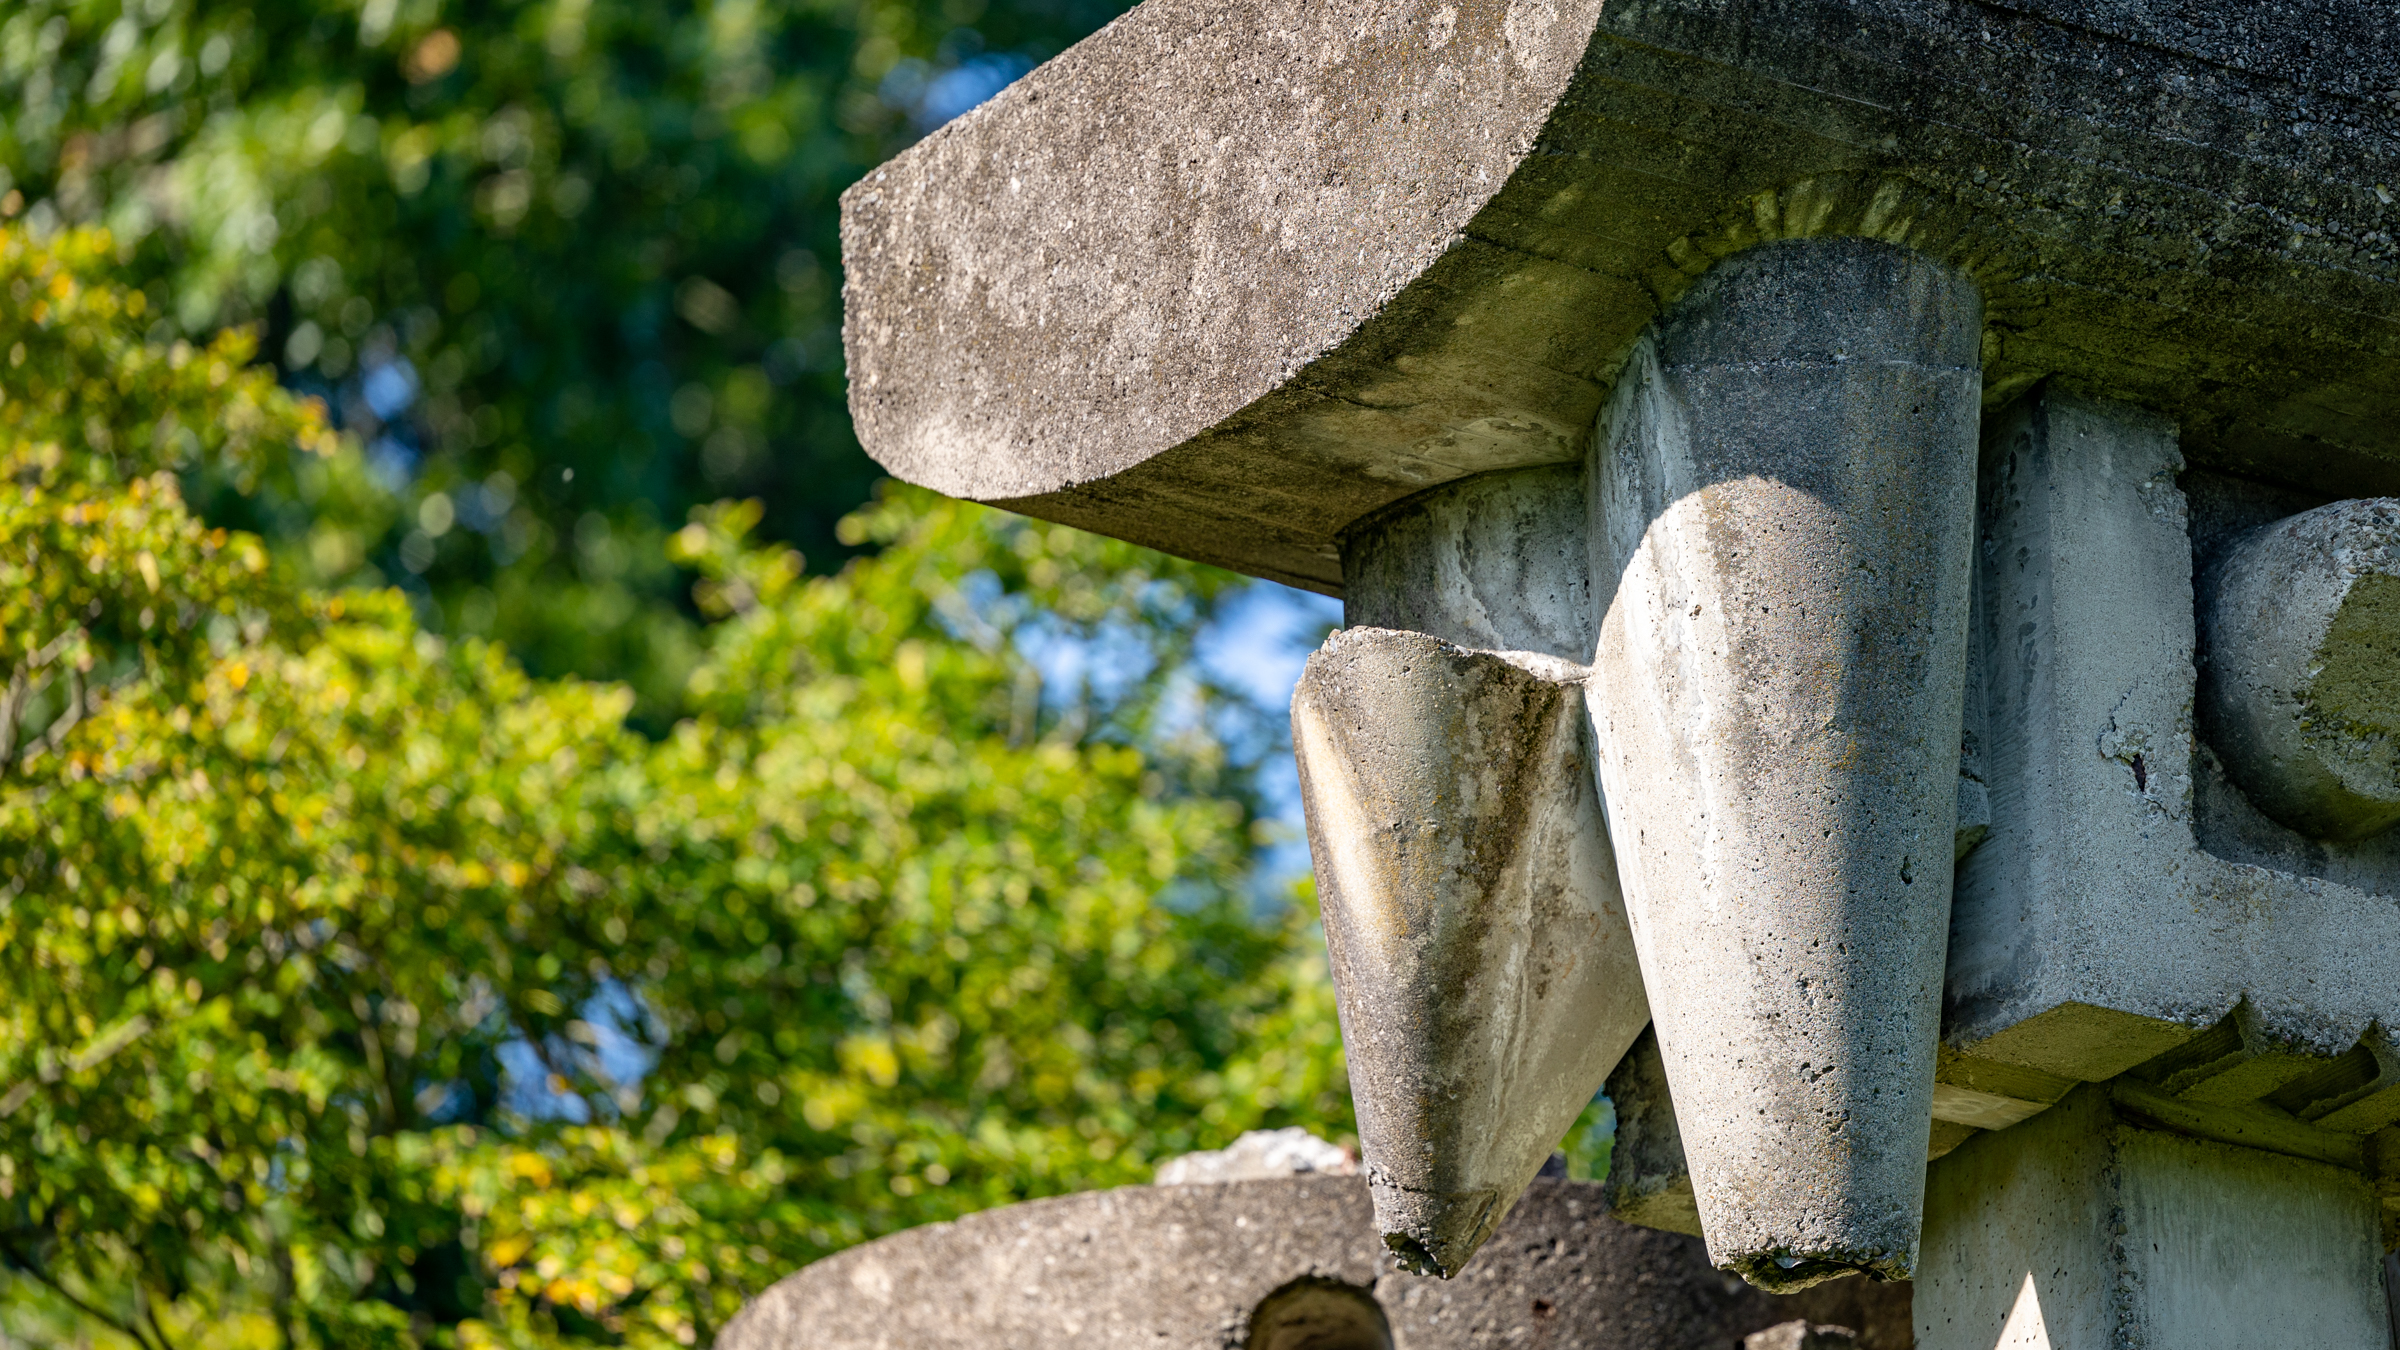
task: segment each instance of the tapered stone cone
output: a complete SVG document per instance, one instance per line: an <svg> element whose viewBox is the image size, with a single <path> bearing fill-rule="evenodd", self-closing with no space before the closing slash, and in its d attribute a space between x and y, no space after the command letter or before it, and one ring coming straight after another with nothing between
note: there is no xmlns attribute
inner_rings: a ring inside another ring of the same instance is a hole
<svg viewBox="0 0 2400 1350"><path fill-rule="evenodd" d="M1871 240L1832 239L1765 245L1718 265L1669 313L1623 374L1596 442L1590 493L1599 641L1589 702L1624 890L1711 1258L1772 1290L1859 1270L1905 1279L1917 1252L1950 905L1978 426L1980 301L1970 281L1923 256Z"/></svg>
<svg viewBox="0 0 2400 1350"><path fill-rule="evenodd" d="M1469 651L1420 633L1360 627L1335 634L1310 660L1293 699L1294 737L1357 1119L1378 1223L1399 1263L1417 1273L1456 1275L1505 1215L1649 1019L1586 748L1580 667L1545 655Z"/></svg>

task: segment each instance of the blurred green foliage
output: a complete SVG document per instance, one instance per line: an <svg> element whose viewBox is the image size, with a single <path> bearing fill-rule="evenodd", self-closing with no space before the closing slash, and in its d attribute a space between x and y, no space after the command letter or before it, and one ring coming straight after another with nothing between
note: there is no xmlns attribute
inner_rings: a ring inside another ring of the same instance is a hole
<svg viewBox="0 0 2400 1350"><path fill-rule="evenodd" d="M536 671L630 680L646 726L662 726L699 651L686 585L659 545L693 505L732 495L762 499L764 532L833 567L847 554L834 523L866 500L876 473L854 442L842 400L835 195L921 131L1124 8L1115 0L15 0L0 9L0 212L36 227L106 223L147 294L153 342L263 322L265 354L369 445L368 462L400 500L377 520L327 523L307 502L268 493L198 492L194 503L208 519L276 538L314 530L305 560L318 581L403 585L432 631L500 638Z"/></svg>
<svg viewBox="0 0 2400 1350"><path fill-rule="evenodd" d="M21 1341L155 1347L704 1345L746 1297L799 1264L864 1237L1026 1196L1143 1180L1156 1160L1258 1127L1350 1128L1329 988L1301 906L1263 925L1247 912L1254 816L1186 647L1237 579L1144 550L909 491L889 491L842 528L874 554L812 579L788 549L749 542L758 507L707 508L669 537L707 616L669 735L634 735L623 686L528 678L488 641L433 636L394 592L304 587L321 535L377 508L362 447L252 364L243 338L152 344L149 295L106 282L117 247L102 234L0 231L0 1033L0 1324ZM313 505L318 522L270 542L196 521L180 490L186 478ZM1112 648L1124 678L1047 696L1028 644L1038 636Z"/></svg>
<svg viewBox="0 0 2400 1350"><path fill-rule="evenodd" d="M1559 1147L1565 1161L1565 1173L1571 1179L1593 1181L1605 1180L1613 1150L1617 1120L1613 1103L1603 1093L1595 1097L1570 1128Z"/></svg>

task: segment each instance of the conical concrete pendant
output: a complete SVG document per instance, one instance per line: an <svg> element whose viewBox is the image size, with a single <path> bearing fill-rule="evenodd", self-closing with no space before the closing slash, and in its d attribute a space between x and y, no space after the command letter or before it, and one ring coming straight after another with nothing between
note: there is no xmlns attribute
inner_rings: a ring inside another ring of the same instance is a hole
<svg viewBox="0 0 2400 1350"><path fill-rule="evenodd" d="M1587 755L1580 667L1547 655L1469 651L1420 633L1359 627L1335 634L1310 660L1293 698L1294 737L1354 1101L1378 1224L1399 1263L1418 1273L1456 1275L1507 1212L1649 1019Z"/></svg>
<svg viewBox="0 0 2400 1350"><path fill-rule="evenodd" d="M1870 240L1831 239L1765 245L1720 264L1667 314L1621 377L1596 442L1590 491L1598 645L1590 696L1600 775L1651 1006L1711 1258L1772 1290L1860 1270L1905 1279L1917 1251L1950 904L1980 389L1980 299L1968 279L1920 255Z"/></svg>

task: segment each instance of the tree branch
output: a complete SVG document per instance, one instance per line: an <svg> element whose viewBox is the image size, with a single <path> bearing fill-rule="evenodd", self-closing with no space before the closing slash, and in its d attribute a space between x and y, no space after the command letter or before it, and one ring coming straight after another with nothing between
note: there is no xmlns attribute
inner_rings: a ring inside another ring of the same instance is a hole
<svg viewBox="0 0 2400 1350"><path fill-rule="evenodd" d="M79 1297L10 1240L0 1244L0 1251L4 1251L14 1265L39 1283L48 1288L75 1308L143 1347L150 1347L153 1343L142 1331L138 1324L118 1318ZM161 1350L172 1350L171 1346Z"/></svg>

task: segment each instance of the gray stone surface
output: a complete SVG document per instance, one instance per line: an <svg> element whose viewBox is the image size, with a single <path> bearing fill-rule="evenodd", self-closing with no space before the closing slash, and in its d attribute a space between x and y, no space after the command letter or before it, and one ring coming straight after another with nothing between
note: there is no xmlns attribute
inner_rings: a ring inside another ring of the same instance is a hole
<svg viewBox="0 0 2400 1350"><path fill-rule="evenodd" d="M2169 415L2195 458L2273 478L2342 482L2341 496L2390 491L2400 439L2399 246L2399 28L2359 0L2234 7L2183 0L1539 0L1152 0L863 180L845 196L846 339L856 424L867 449L902 478L1302 585L1339 590L1338 532L1386 503L1476 472L1575 459L1641 329L1715 260L1773 238L1857 234L1907 244L1975 275L1991 315L1980 356L1995 400L2045 378Z"/></svg>
<svg viewBox="0 0 2400 1350"><path fill-rule="evenodd" d="M1606 1090L1616 1113L1616 1132L1602 1189L1611 1214L1624 1222L1698 1237L1702 1230L1673 1102L1654 1028L1641 1036L1610 1075Z"/></svg>
<svg viewBox="0 0 2400 1350"><path fill-rule="evenodd" d="M1717 1262L1771 1288L1863 1269L1904 1279L1913 1263L1949 920L1973 525L1981 309L1971 282L1925 256L1865 239L1764 245L1720 265L1669 313L1652 349L1638 351L1596 439L1591 496L1599 646L1589 690L1602 791L1700 1217Z"/></svg>
<svg viewBox="0 0 2400 1350"><path fill-rule="evenodd" d="M2233 782L2206 734L2195 749L2192 820L2196 840L2203 851L2229 862L2246 863L2297 877L2333 881L2371 894L2400 895L2400 830L2351 841L2314 839L2270 818ZM2178 478L2185 498L2195 580L2207 577L2228 550L2273 523L2341 500L2339 495L2290 487L2189 466Z"/></svg>
<svg viewBox="0 0 2400 1350"><path fill-rule="evenodd" d="M1992 835L1960 864L1950 946L1945 1037L1967 1068L2030 1069L2050 1080L2105 1081L2187 1041L2247 1005L2257 1038L2326 1062L2358 1052L2371 1026L2400 1027L2400 910L2365 861L2328 877L2221 857L2200 847L2195 786L2208 758L2196 741L2193 553L2173 425L2129 407L2045 389L1986 419L1978 534ZM2359 1133L2382 1126L2358 1116Z"/></svg>
<svg viewBox="0 0 2400 1350"><path fill-rule="evenodd" d="M2202 730L2248 799L2275 821L2315 839L2353 842L2400 824L2400 499L2370 498L2325 505L2257 530L2228 548L2200 584L2200 709Z"/></svg>
<svg viewBox="0 0 2400 1350"><path fill-rule="evenodd" d="M1347 626L1415 630L1467 648L1539 652L1581 664L1589 661L1593 648L1590 563L1582 466L1563 465L1478 475L1421 494L1354 525L1343 537L1344 615Z"/></svg>
<svg viewBox="0 0 2400 1350"><path fill-rule="evenodd" d="M1420 633L1356 627L1336 634L1310 659L1292 700L1293 734L1363 1156L1381 1232L1406 1268L1455 1275L1487 1239L1650 1018L1586 748L1580 666L1535 653L1472 652Z"/></svg>
<svg viewBox="0 0 2400 1350"><path fill-rule="evenodd" d="M1362 1179L1312 1177L1218 1185L1128 1188L1031 1202L908 1231L823 1259L764 1292L719 1335L719 1350L1166 1350L1300 1349L1273 1336L1273 1314L1316 1317L1338 1335L1315 1350L1624 1350L1727 1350L1751 1332L1800 1318L1861 1329L1865 1350L1906 1350L1909 1318L1907 1288L1843 1281L1795 1298L1772 1298L1708 1268L1698 1240L1623 1226L1603 1217L1593 1183L1538 1180L1484 1252L1454 1281L1394 1272L1377 1237ZM1373 1339L1377 1313L1391 1339Z"/></svg>
<svg viewBox="0 0 2400 1350"><path fill-rule="evenodd" d="M1798 1319L1762 1331L1752 1333L1743 1340L1743 1350L1854 1350L1858 1344L1851 1328L1815 1324Z"/></svg>
<svg viewBox="0 0 2400 1350"><path fill-rule="evenodd" d="M2127 1118L2105 1089L2087 1086L2035 1121L1973 1140L1933 1166L1928 1186L1924 1256L1914 1290L1918 1345L1928 1350L2077 1350L2089 1346L2172 1347L2176 1350L2249 1350L2262 1346L2306 1346L2313 1350L2391 1350L2375 1200L2364 1179L2351 1170L2147 1128Z"/></svg>

